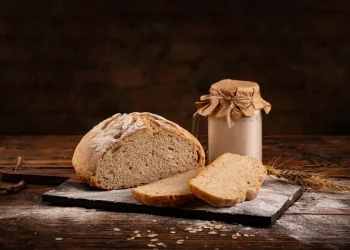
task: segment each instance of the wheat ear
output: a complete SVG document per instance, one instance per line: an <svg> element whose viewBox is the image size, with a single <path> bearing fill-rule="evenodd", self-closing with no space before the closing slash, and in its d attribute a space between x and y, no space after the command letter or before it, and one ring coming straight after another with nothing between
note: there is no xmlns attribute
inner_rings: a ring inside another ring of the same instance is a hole
<svg viewBox="0 0 350 250"><path fill-rule="evenodd" d="M312 190L331 191L350 191L350 185L340 183L336 181L330 180L327 176L327 172L332 170L327 169L319 170L308 170L306 171L289 169L286 166L282 167L275 167L272 165L266 165L267 173L269 175L273 175L279 178L283 178L292 183L300 185L304 187L314 189Z"/></svg>

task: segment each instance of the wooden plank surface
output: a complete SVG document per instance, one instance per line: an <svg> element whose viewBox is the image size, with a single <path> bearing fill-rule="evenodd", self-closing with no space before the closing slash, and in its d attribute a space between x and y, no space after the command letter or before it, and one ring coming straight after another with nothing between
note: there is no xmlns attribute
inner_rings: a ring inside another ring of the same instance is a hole
<svg viewBox="0 0 350 250"><path fill-rule="evenodd" d="M73 207L59 207L41 203L41 195L54 187L47 185L33 185L29 184L25 190L15 194L0 194L0 249L10 248L15 249L44 249L53 248L64 249L68 247L75 248L154 249L147 246L151 238L146 237L148 229L157 234L158 241L166 244L169 249L224 249L241 248L290 249L310 248L325 249L350 249L350 193L325 194L318 192L308 192L300 199L272 226L267 228L243 226L238 224L222 223L229 231L209 235L207 230L193 234L186 232L183 228L203 226L204 221L142 214L112 212ZM336 165L349 162L350 144L350 137L316 136L270 136L264 138L264 163L275 157L280 155L283 161L299 155L288 164L314 164L328 162ZM0 136L0 167L15 165L17 156L23 156L26 168L39 168L43 166L61 167L65 168L70 167L72 154L81 136L34 136L6 137ZM135 230L140 231L143 237L132 240L126 240L133 235ZM249 235L249 237L242 236L232 239L231 235L237 232ZM200 137L201 142L206 146L206 137ZM179 239L185 239L182 245L175 243ZM120 228L122 231L113 231L113 228ZM162 249L161 245L156 248Z"/></svg>

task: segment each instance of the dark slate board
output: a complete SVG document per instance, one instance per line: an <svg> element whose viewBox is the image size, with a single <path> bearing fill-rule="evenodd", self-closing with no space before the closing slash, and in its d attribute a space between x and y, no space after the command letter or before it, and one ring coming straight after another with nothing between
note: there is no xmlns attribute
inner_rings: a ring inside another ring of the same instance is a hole
<svg viewBox="0 0 350 250"><path fill-rule="evenodd" d="M45 193L41 199L45 202L49 202L60 205L75 206L104 209L125 212L146 213L170 216L211 220L218 220L253 225L267 226L273 224L282 213L296 200L302 195L302 188L268 177L262 186L258 196L255 200L242 202L234 207L222 208L215 208L210 206L199 200L194 204L185 207L167 208L152 207L141 204L134 200L131 193L131 189L127 189L107 191L103 191L90 188L88 185L82 183L69 181L63 183L54 190Z"/></svg>

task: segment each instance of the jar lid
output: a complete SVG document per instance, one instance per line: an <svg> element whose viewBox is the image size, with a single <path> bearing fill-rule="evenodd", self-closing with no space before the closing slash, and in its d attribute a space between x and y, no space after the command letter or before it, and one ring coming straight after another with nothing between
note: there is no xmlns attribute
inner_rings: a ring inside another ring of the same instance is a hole
<svg viewBox="0 0 350 250"><path fill-rule="evenodd" d="M259 85L255 82L225 79L213 84L210 89L210 94L201 96L200 98L200 102L196 102L197 112L202 115L205 116L211 115L217 117L226 117L229 128L235 123L232 121L245 117L253 116L256 110L263 109L267 115L271 109L271 104L267 102L261 97Z"/></svg>

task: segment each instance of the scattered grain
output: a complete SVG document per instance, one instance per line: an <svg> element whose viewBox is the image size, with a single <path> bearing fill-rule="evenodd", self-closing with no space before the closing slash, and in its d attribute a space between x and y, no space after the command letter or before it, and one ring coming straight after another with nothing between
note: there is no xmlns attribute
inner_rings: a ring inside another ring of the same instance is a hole
<svg viewBox="0 0 350 250"><path fill-rule="evenodd" d="M152 239L149 241L153 242L158 241L158 239Z"/></svg>
<svg viewBox="0 0 350 250"><path fill-rule="evenodd" d="M136 234L137 234L141 231L138 230L133 232L135 233Z"/></svg>
<svg viewBox="0 0 350 250"><path fill-rule="evenodd" d="M219 229L223 226L221 225L217 225L213 227L216 229Z"/></svg>
<svg viewBox="0 0 350 250"><path fill-rule="evenodd" d="M141 234L138 234L134 237L141 238Z"/></svg>
<svg viewBox="0 0 350 250"><path fill-rule="evenodd" d="M150 237L150 238L158 236L158 234L150 234L146 237Z"/></svg>
<svg viewBox="0 0 350 250"><path fill-rule="evenodd" d="M190 231L194 229L190 227L189 227L187 228L185 228L184 231Z"/></svg>
<svg viewBox="0 0 350 250"><path fill-rule="evenodd" d="M60 241L64 239L62 238L55 238L56 241Z"/></svg>
<svg viewBox="0 0 350 250"><path fill-rule="evenodd" d="M161 246L165 248L167 247L164 243L160 242L161 243L156 243L156 245Z"/></svg>
<svg viewBox="0 0 350 250"><path fill-rule="evenodd" d="M151 230L147 230L147 232L151 232Z"/></svg>
<svg viewBox="0 0 350 250"><path fill-rule="evenodd" d="M171 234L175 234L177 232L173 231L170 231Z"/></svg>
<svg viewBox="0 0 350 250"><path fill-rule="evenodd" d="M151 247L155 247L157 246L153 244L149 244L146 246Z"/></svg>
<svg viewBox="0 0 350 250"><path fill-rule="evenodd" d="M120 231L122 230L118 228L114 228L113 231Z"/></svg>
<svg viewBox="0 0 350 250"><path fill-rule="evenodd" d="M217 234L217 232L213 231L209 231L208 234Z"/></svg>
<svg viewBox="0 0 350 250"><path fill-rule="evenodd" d="M219 234L222 236L227 236L227 234Z"/></svg>
<svg viewBox="0 0 350 250"><path fill-rule="evenodd" d="M250 236L254 237L255 235L254 234L250 234Z"/></svg>
<svg viewBox="0 0 350 250"><path fill-rule="evenodd" d="M244 237L249 237L249 234L243 234Z"/></svg>
<svg viewBox="0 0 350 250"><path fill-rule="evenodd" d="M221 232L228 232L230 230L226 229L220 229Z"/></svg>

